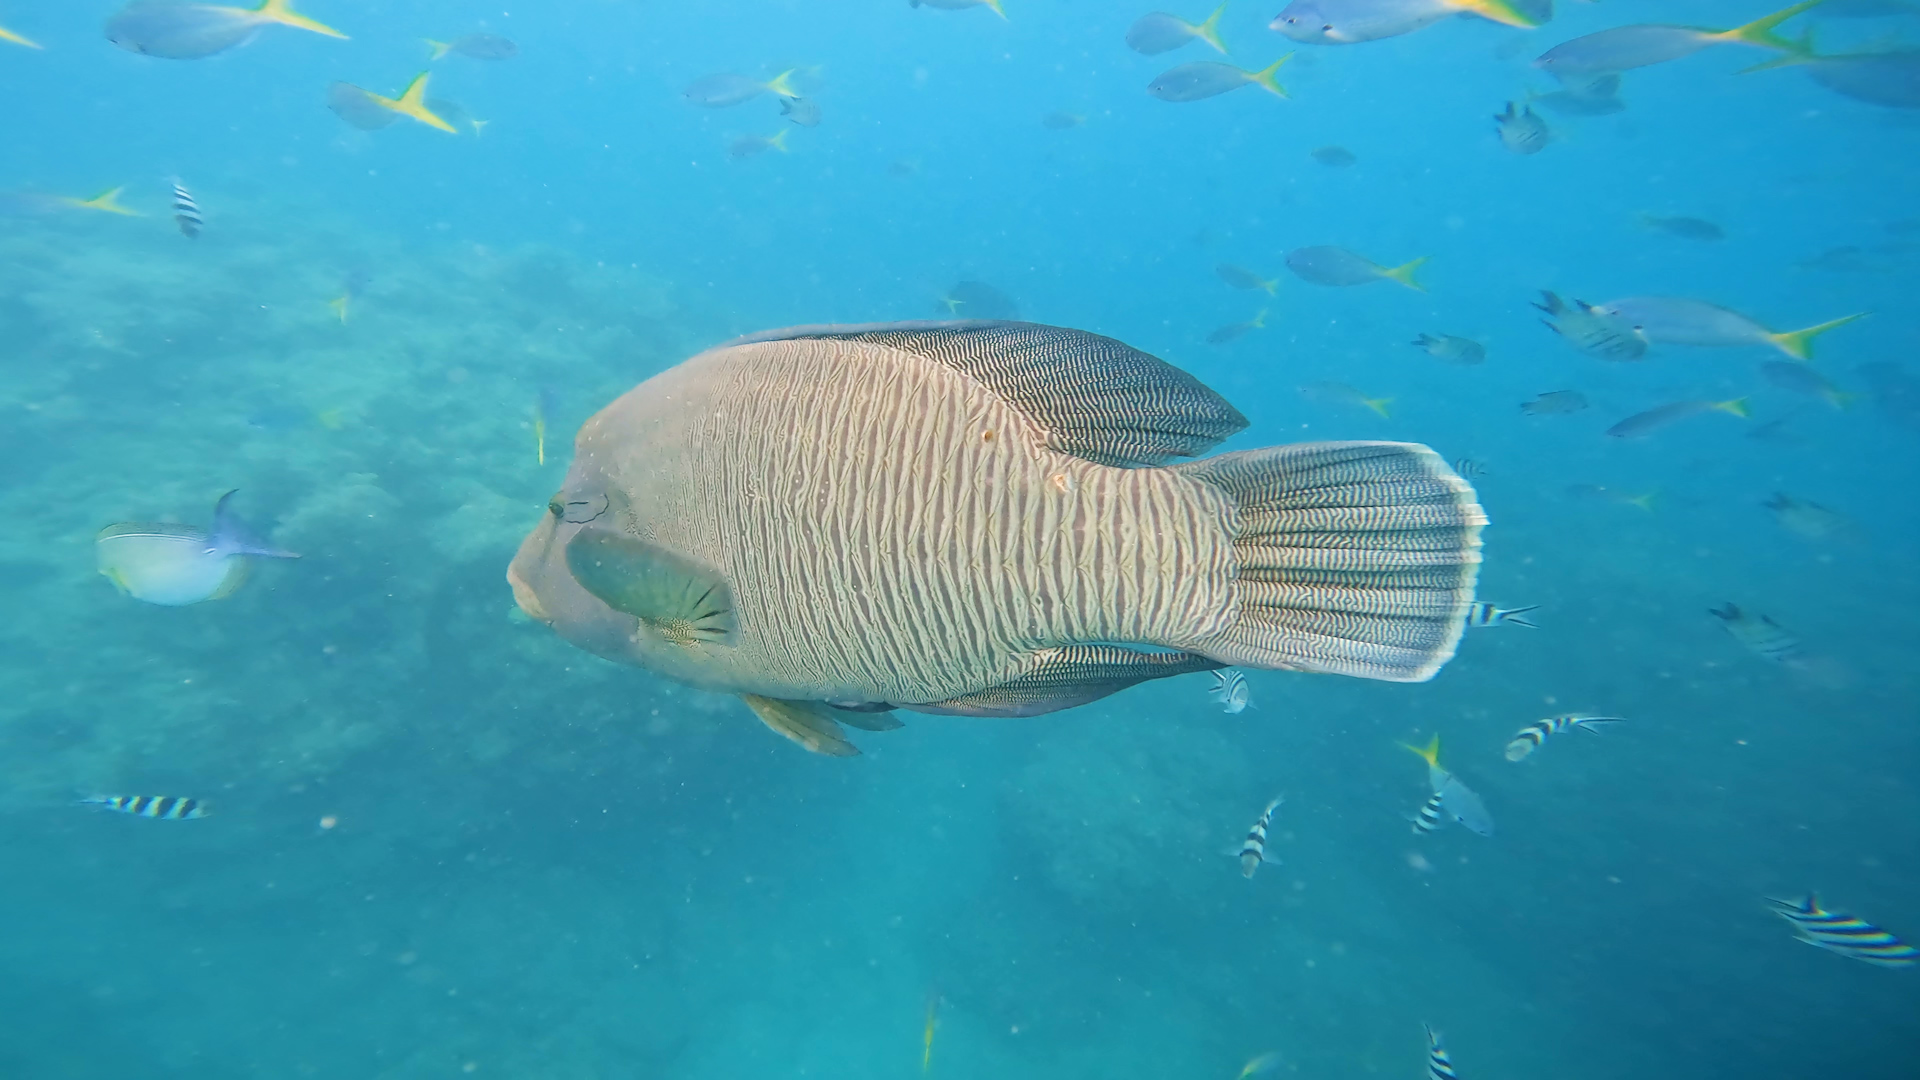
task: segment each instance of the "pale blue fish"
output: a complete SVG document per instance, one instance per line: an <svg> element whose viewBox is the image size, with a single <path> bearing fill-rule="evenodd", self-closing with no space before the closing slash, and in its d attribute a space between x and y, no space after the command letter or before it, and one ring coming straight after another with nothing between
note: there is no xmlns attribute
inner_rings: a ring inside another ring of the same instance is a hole
<svg viewBox="0 0 1920 1080"><path fill-rule="evenodd" d="M217 502L211 534L185 525L166 523L119 523L103 529L95 541L99 571L124 593L138 600L165 606L181 606L229 596L245 581L251 558L299 559L298 554L271 546L254 536L243 522L228 509L235 491L229 491Z"/></svg>
<svg viewBox="0 0 1920 1080"><path fill-rule="evenodd" d="M1429 258L1424 256L1395 267L1385 267L1343 248L1329 245L1296 248L1287 254L1285 261L1288 268L1302 279L1315 284L1337 287L1359 286L1382 280L1392 280L1417 291L1425 291L1424 286L1415 278L1415 273Z"/></svg>
<svg viewBox="0 0 1920 1080"><path fill-rule="evenodd" d="M1433 335L1422 333L1411 343L1436 358L1451 363L1466 365L1477 365L1484 361L1486 353L1485 347L1475 340L1448 334Z"/></svg>
<svg viewBox="0 0 1920 1080"><path fill-rule="evenodd" d="M735 106L765 93L772 93L784 98L796 98L800 96L791 84L790 79L796 70L790 69L765 82L730 73L712 74L696 79L684 89L683 96L691 103L706 108L721 108Z"/></svg>
<svg viewBox="0 0 1920 1080"><path fill-rule="evenodd" d="M171 0L133 0L108 19L104 34L114 45L139 54L172 59L201 59L246 42L267 26L284 25L344 40L345 34L293 12L290 0L264 0L258 7L248 8Z"/></svg>
<svg viewBox="0 0 1920 1080"><path fill-rule="evenodd" d="M925 7L943 10L963 10L975 7L988 7L1004 20L1007 18L1002 6L1001 0L909 0L909 6L914 8Z"/></svg>
<svg viewBox="0 0 1920 1080"><path fill-rule="evenodd" d="M1832 92L1867 103L1886 107L1912 109L1920 108L1920 49L1892 49L1883 51L1823 56L1797 56L1788 58L1789 65L1803 68L1811 79Z"/></svg>
<svg viewBox="0 0 1920 1080"><path fill-rule="evenodd" d="M1775 360L1764 362L1760 367L1762 375L1770 384L1794 393L1820 398L1835 408L1845 408L1854 395L1842 390L1808 364L1799 362Z"/></svg>
<svg viewBox="0 0 1920 1080"><path fill-rule="evenodd" d="M1538 19L1505 0L1293 0L1269 23L1269 28L1303 44L1331 45L1353 44L1409 34L1452 16L1471 13L1506 25L1528 28L1538 25Z"/></svg>
<svg viewBox="0 0 1920 1080"><path fill-rule="evenodd" d="M1287 54L1260 71L1248 71L1229 64L1207 61L1183 64L1162 73L1149 84L1148 93L1155 98L1172 103L1185 103L1207 99L1250 85L1257 85L1280 98L1288 98L1287 92L1276 80L1276 72L1293 54Z"/></svg>
<svg viewBox="0 0 1920 1080"><path fill-rule="evenodd" d="M1808 0L1735 28L1724 30L1662 24L1639 24L1612 28L1568 41L1545 52L1533 64L1569 85L1587 85L1600 76L1685 58L1709 47L1726 44L1744 44L1790 52L1801 51L1801 46L1772 32L1778 25L1819 5L1823 0Z"/></svg>
<svg viewBox="0 0 1920 1080"><path fill-rule="evenodd" d="M1218 24L1228 4L1222 3L1201 23L1196 24L1165 12L1154 12L1141 17L1129 28L1125 41L1130 48L1145 55L1154 55L1178 49L1194 40L1202 40L1224 56L1228 51L1218 34Z"/></svg>
<svg viewBox="0 0 1920 1080"><path fill-rule="evenodd" d="M1802 642L1767 615L1744 611L1732 602L1727 602L1723 609L1708 609L1710 614L1719 619L1724 629L1739 643L1757 655L1771 662L1791 667L1802 664L1807 658Z"/></svg>
<svg viewBox="0 0 1920 1080"><path fill-rule="evenodd" d="M1632 328L1634 333L1650 343L1707 347L1770 346L1799 361L1811 358L1813 338L1865 317L1864 311L1798 330L1775 332L1743 314L1703 301L1680 297L1642 296L1612 300L1596 306L1594 310Z"/></svg>
<svg viewBox="0 0 1920 1080"><path fill-rule="evenodd" d="M1606 430L1605 435L1615 438L1640 438L1680 420L1712 411L1724 412L1743 419L1750 416L1745 397L1723 401L1691 400L1668 403L1627 417Z"/></svg>
<svg viewBox="0 0 1920 1080"><path fill-rule="evenodd" d="M1632 361L1641 359L1649 349L1648 341L1630 324L1578 299L1569 305L1553 292L1542 290L1542 300L1532 305L1549 316L1541 322L1581 352L1608 361Z"/></svg>

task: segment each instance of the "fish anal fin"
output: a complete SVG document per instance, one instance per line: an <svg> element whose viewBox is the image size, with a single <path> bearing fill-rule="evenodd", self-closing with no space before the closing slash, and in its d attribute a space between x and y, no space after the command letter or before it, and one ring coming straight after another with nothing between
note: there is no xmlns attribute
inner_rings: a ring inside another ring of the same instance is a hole
<svg viewBox="0 0 1920 1080"><path fill-rule="evenodd" d="M836 714L845 715L844 711L834 710L821 703L770 698L751 694L741 694L741 698L763 723L777 733L816 754L844 757L857 756L860 752L843 734L836 720Z"/></svg>
<svg viewBox="0 0 1920 1080"><path fill-rule="evenodd" d="M939 714L1010 717L1035 716L1085 704L1148 680L1221 668L1223 664L1192 653L1148 653L1113 645L1074 645L1040 651L1025 672L1009 680L973 693L935 703L908 705L913 711Z"/></svg>
<svg viewBox="0 0 1920 1080"><path fill-rule="evenodd" d="M636 617L670 643L688 647L699 645L732 645L738 627L730 588L721 574L674 552L607 528L584 528L566 545L567 568L582 588L615 610Z"/></svg>

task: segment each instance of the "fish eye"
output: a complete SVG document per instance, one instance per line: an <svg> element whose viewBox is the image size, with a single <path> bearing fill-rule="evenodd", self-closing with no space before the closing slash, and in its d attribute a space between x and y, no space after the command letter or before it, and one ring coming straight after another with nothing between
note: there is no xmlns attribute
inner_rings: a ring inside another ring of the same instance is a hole
<svg viewBox="0 0 1920 1080"><path fill-rule="evenodd" d="M564 505L557 496L548 502L547 509L551 515L557 518L562 517L564 512Z"/></svg>
<svg viewBox="0 0 1920 1080"><path fill-rule="evenodd" d="M580 524L592 522L605 513L609 506L609 499L603 494L582 498L567 499L563 503L557 494L553 503L549 503L549 509L567 523ZM560 509L555 510L556 503Z"/></svg>

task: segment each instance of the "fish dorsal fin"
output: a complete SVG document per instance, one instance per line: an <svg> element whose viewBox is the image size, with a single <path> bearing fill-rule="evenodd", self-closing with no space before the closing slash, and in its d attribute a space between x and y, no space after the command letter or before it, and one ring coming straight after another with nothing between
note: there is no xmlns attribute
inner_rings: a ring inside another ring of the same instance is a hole
<svg viewBox="0 0 1920 1080"><path fill-rule="evenodd" d="M1027 415L1046 432L1048 447L1095 463L1123 467L1151 466L1203 454L1248 425L1247 419L1227 401L1191 375L1155 357L1105 336L1035 323L995 321L960 321L801 327L755 335L729 344L798 340L843 340L891 347L945 365L971 377Z"/></svg>
<svg viewBox="0 0 1920 1080"><path fill-rule="evenodd" d="M1016 717L1038 715L1088 703L1144 681L1218 668L1223 665L1206 657L1185 652L1149 653L1114 645L1077 645L1042 650L1024 674L974 693L933 704L906 706L916 711L956 715Z"/></svg>
<svg viewBox="0 0 1920 1080"><path fill-rule="evenodd" d="M812 752L829 756L856 756L861 752L843 735L836 718L837 711L821 703L770 698L751 694L741 694L741 698L762 722L777 733Z"/></svg>
<svg viewBox="0 0 1920 1080"><path fill-rule="evenodd" d="M568 571L585 590L615 610L638 618L668 641L680 646L733 644L737 623L729 585L719 573L676 553L610 529L585 528L566 545Z"/></svg>

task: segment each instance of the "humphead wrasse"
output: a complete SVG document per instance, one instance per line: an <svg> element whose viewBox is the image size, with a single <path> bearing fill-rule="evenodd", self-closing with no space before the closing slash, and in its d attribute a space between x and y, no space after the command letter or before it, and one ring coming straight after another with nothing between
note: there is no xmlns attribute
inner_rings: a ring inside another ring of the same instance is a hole
<svg viewBox="0 0 1920 1080"><path fill-rule="evenodd" d="M742 338L700 354L628 391L581 427L568 477L506 573L519 607L580 648L709 690L740 694L768 726L817 753L855 754L839 727L894 728L887 710L982 716L1035 716L1085 703L1151 679L1230 666L1320 672L1406 682L1427 680L1452 656L1472 601L1484 516L1469 485L1428 447L1394 442L1320 442L1246 450L1190 462L1248 424L1233 406L1188 374L1110 338L1032 323L970 321L795 328Z"/></svg>

